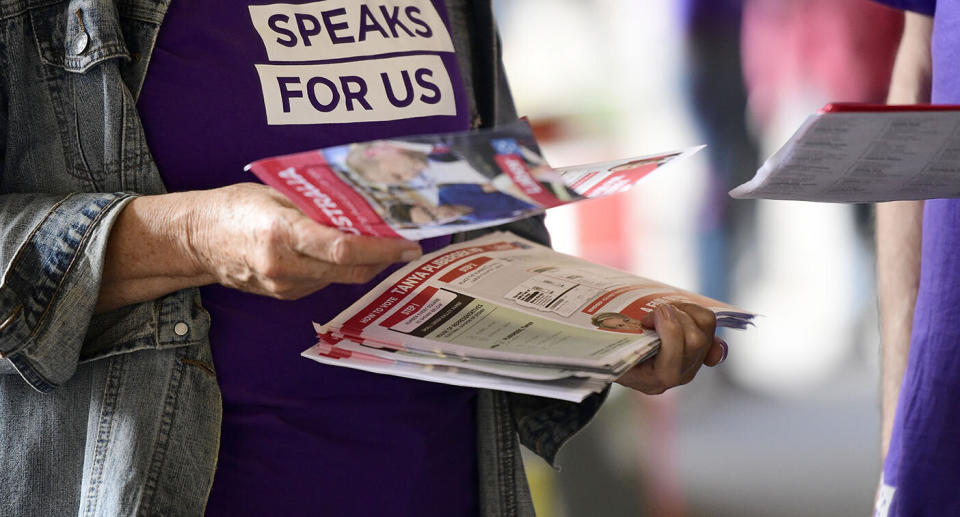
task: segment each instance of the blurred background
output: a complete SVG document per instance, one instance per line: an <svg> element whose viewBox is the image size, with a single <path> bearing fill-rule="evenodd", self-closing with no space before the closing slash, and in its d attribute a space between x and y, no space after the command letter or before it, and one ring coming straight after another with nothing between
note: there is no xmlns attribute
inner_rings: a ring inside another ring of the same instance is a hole
<svg viewBox="0 0 960 517"><path fill-rule="evenodd" d="M864 0L499 0L494 6L503 38L506 67L520 113L531 118L550 164L565 165L662 152L703 143L710 147L693 158L650 177L639 189L611 198L551 210L547 219L557 249L719 298L764 315L755 329L724 335L731 347L728 361L717 369L704 368L693 383L653 398L615 388L595 421L561 452L559 473L531 455L526 466L540 516L861 516L871 514L873 493L879 474L879 344L873 276L872 212L869 206L729 200L726 191L751 177L759 164L790 136L806 117L830 101L882 102L902 24L900 14Z"/></svg>

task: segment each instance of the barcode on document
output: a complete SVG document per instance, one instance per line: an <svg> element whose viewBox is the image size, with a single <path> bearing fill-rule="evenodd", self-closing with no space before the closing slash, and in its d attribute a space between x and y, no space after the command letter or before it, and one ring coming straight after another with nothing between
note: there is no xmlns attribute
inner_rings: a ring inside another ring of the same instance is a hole
<svg viewBox="0 0 960 517"><path fill-rule="evenodd" d="M550 295L538 290L525 290L517 292L513 295L513 299L517 300L517 301L540 307L545 307L549 305L554 298Z"/></svg>

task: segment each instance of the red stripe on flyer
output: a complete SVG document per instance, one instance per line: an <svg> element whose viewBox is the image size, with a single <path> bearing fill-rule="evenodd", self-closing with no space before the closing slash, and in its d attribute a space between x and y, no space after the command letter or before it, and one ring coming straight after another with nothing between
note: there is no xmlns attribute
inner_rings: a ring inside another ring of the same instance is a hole
<svg viewBox="0 0 960 517"><path fill-rule="evenodd" d="M380 323L380 326L389 328L401 322L418 311L425 303L429 301L438 290L436 287L427 287L413 298L413 299L402 308L394 313L387 319Z"/></svg>
<svg viewBox="0 0 960 517"><path fill-rule="evenodd" d="M460 260L480 254L519 248L515 244L503 241L487 245L457 249L440 255L421 265L392 286L364 308L360 310L343 324L342 328L351 333L359 333L409 296L418 288L437 274L445 270L452 264Z"/></svg>
<svg viewBox="0 0 960 517"><path fill-rule="evenodd" d="M342 180L331 168L321 152L314 151L260 160L251 164L250 170L265 183L282 193L313 220L345 232L382 237L399 238L398 234L380 217L363 196L350 185Z"/></svg>
<svg viewBox="0 0 960 517"><path fill-rule="evenodd" d="M341 359L350 358L352 354L351 352L338 347L331 343L319 342L313 349L317 354L323 356L335 359ZM336 340L340 342L340 339Z"/></svg>
<svg viewBox="0 0 960 517"><path fill-rule="evenodd" d="M956 111L960 110L960 105L940 104L925 104L896 105L861 103L830 103L821 108L820 113L877 112L905 112L928 111Z"/></svg>
<svg viewBox="0 0 960 517"><path fill-rule="evenodd" d="M524 160L519 155L511 154L505 154L503 155L497 155L495 159L501 170L505 172L513 181L516 186L525 194L531 198L538 204L546 208L562 205L565 204L544 188L530 173Z"/></svg>
<svg viewBox="0 0 960 517"><path fill-rule="evenodd" d="M324 344L333 346L337 344L343 340L343 338L335 336L329 333L326 333L318 335L319 340Z"/></svg>
<svg viewBox="0 0 960 517"><path fill-rule="evenodd" d="M601 181L588 190L583 195L590 198L613 194L625 191L629 189L635 184L657 168L659 163L649 163L635 168L622 171Z"/></svg>
<svg viewBox="0 0 960 517"><path fill-rule="evenodd" d="M587 305L581 312L591 315L595 314L614 299L628 292L648 288L651 286L635 285L631 286L625 286L605 293Z"/></svg>
<svg viewBox="0 0 960 517"><path fill-rule="evenodd" d="M569 185L570 188L576 190L581 186L585 184L600 173L599 171L593 171L585 174Z"/></svg>
<svg viewBox="0 0 960 517"><path fill-rule="evenodd" d="M476 269L486 263L492 260L492 257L483 256L485 257L479 257L466 263L463 265L458 267L439 278L439 280L445 283L450 283L465 274Z"/></svg>

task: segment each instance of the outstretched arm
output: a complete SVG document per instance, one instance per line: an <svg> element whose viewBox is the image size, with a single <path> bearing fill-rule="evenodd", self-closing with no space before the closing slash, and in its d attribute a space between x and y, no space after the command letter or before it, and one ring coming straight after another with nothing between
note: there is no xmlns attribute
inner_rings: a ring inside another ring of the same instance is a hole
<svg viewBox="0 0 960 517"><path fill-rule="evenodd" d="M919 284L920 271L921 230L923 207L923 201L878 203L876 224L877 252L877 283L881 329L882 363L882 454L884 458L888 450L896 406L908 356L914 308ZM931 17L907 11L904 31L895 64L888 99L889 104L906 104L930 102L931 67L930 43L933 21Z"/></svg>

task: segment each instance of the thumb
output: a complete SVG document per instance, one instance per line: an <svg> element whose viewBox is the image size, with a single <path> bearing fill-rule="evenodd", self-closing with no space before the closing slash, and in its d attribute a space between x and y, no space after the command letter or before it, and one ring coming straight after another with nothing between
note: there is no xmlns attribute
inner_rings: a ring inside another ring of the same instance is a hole
<svg viewBox="0 0 960 517"><path fill-rule="evenodd" d="M422 256L422 250L417 243L403 239L362 236L344 232L319 224L305 216L301 216L295 221L292 229L295 248L300 253L331 263L344 265L367 264L386 264L416 260Z"/></svg>

